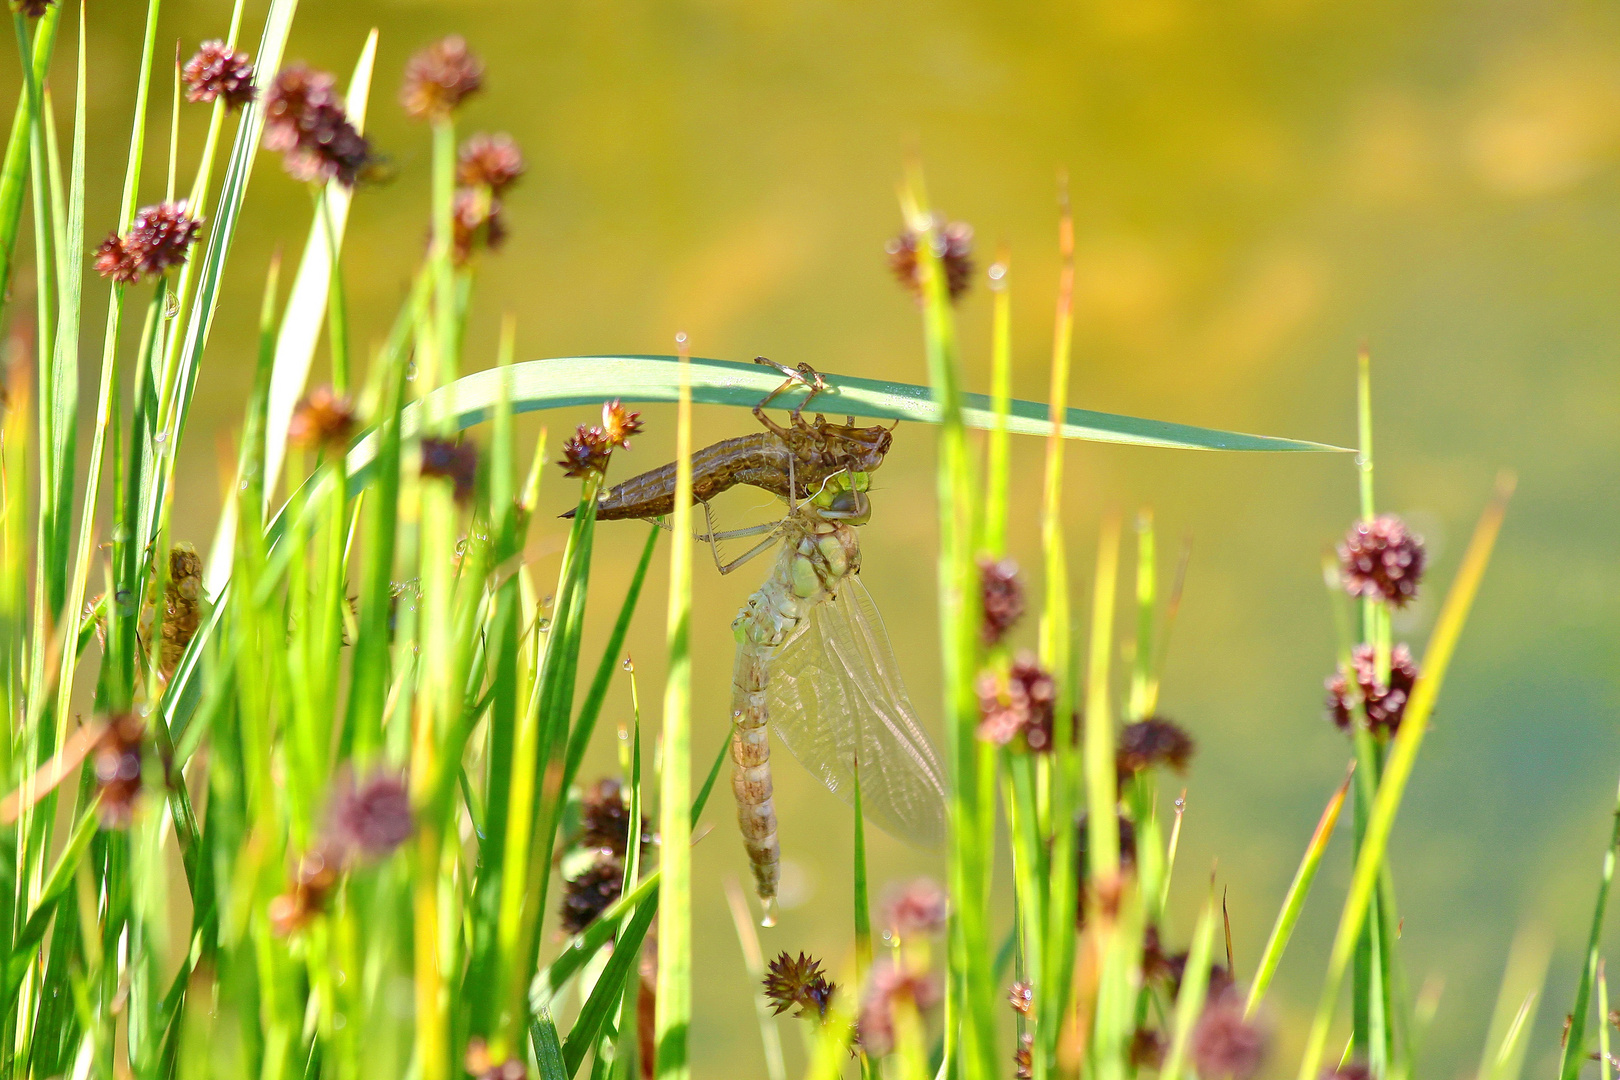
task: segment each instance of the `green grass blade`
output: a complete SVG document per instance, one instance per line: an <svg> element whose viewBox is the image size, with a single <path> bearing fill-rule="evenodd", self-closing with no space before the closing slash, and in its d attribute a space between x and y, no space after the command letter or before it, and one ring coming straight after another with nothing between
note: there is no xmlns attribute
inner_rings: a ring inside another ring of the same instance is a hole
<svg viewBox="0 0 1620 1080"><path fill-rule="evenodd" d="M1010 473L1007 417L1011 406L1011 325L1009 281L1010 257L1004 249L988 272L993 301L991 394L989 399L991 416L986 459L986 492L984 514L984 549L995 556L1004 552L1007 523L1007 496Z"/></svg>
<svg viewBox="0 0 1620 1080"><path fill-rule="evenodd" d="M592 990L562 1047L562 1055L567 1075L572 1077L595 1042L604 1022L618 1007L627 979L637 976L635 968L647 930L655 913L656 905L650 903L642 905L615 941L611 957Z"/></svg>
<svg viewBox="0 0 1620 1080"><path fill-rule="evenodd" d="M1584 953L1570 1023L1564 1045L1560 1070L1561 1080L1575 1080L1584 1066L1587 1056L1587 1023L1593 985L1598 969L1607 902L1614 875L1617 852L1620 848L1620 795L1617 796L1610 841L1604 853L1599 885L1586 949ZM1606 1015L1599 1015L1599 1025L1607 1023Z"/></svg>
<svg viewBox="0 0 1620 1080"><path fill-rule="evenodd" d="M672 356L575 356L522 362L511 366L513 405L517 413L600 403L615 398L630 402L671 402L677 399L679 367ZM1063 438L1169 448L1242 451L1349 451L1327 444L1237 433L1068 408L1061 431ZM815 403L828 414L940 424L944 415L927 387L823 373L831 391ZM694 357L691 363L693 402L751 408L782 382L779 372L758 365ZM445 418L453 428L464 429L491 417L500 393L501 369L492 368L466 376L432 393L408 412L407 431L419 432L423 407ZM1016 434L1047 435L1051 430L1048 405L1015 399L1010 403L1006 429ZM994 405L984 395L962 394L961 418L966 427L989 428L996 424ZM363 437L350 452L351 476L365 467L375 454L370 437Z"/></svg>
<svg viewBox="0 0 1620 1080"><path fill-rule="evenodd" d="M1551 953L1551 941L1544 931L1527 926L1516 935L1511 948L1488 1032L1484 1051L1477 1076L1479 1080L1517 1080L1521 1071L1530 1029L1534 1021L1534 1005L1540 998ZM1600 1075L1607 1075L1607 1064L1600 1068ZM1608 1025L1604 1020L1599 1027L1606 1032ZM1606 1007L1600 1015L1607 1017Z"/></svg>
<svg viewBox="0 0 1620 1080"><path fill-rule="evenodd" d="M873 960L872 935L867 862L859 762L857 757L852 771L853 781L853 810L854 830L852 878L853 894L853 924L855 937L857 985L864 986Z"/></svg>
<svg viewBox="0 0 1620 1080"><path fill-rule="evenodd" d="M266 471L266 497L273 495L285 459L287 430L298 399L303 394L330 301L336 256L340 257L353 193L335 179L324 184L307 236L299 266L283 315L277 345L265 439ZM353 72L345 100L347 112L357 129L363 132L379 33L374 28L367 38Z"/></svg>
<svg viewBox="0 0 1620 1080"><path fill-rule="evenodd" d="M20 226L22 202L28 185L30 165L30 127L27 94L19 96L3 163L0 167L0 306L11 296L11 280L14 267L16 237ZM48 72L62 8L62 4L53 4L36 24L32 53L32 70L35 83L42 86Z"/></svg>
<svg viewBox="0 0 1620 1080"><path fill-rule="evenodd" d="M688 1040L691 1011L691 821L688 807L690 799L690 664L691 552L692 420L687 362L680 365L676 448L677 474L672 530L668 628L670 655L664 704L662 769L660 783L660 829L663 839L662 866L667 888L659 934L655 1032L656 1076L661 1080L683 1080L690 1076ZM685 353L685 335L679 340Z"/></svg>
<svg viewBox="0 0 1620 1080"><path fill-rule="evenodd" d="M650 530L641 555L595 674L570 735L563 776L563 785L565 789L572 783L586 751L614 672L619 666L619 658L652 558L659 530L655 525Z"/></svg>
<svg viewBox="0 0 1620 1080"><path fill-rule="evenodd" d="M537 1012L530 1024L531 1043L540 1072L541 1080L567 1080L571 1075L566 1066L557 1031L548 1009L542 1009Z"/></svg>
<svg viewBox="0 0 1620 1080"><path fill-rule="evenodd" d="M1351 885L1330 956L1323 987L1298 1076L1300 1080L1314 1080L1319 1069L1340 984L1350 960L1378 882L1388 838L1448 666L1487 565L1512 488L1511 478L1499 479L1496 496L1479 521L1456 578L1447 595L1422 663L1422 673L1414 688L1371 807L1364 841L1356 860Z"/></svg>
<svg viewBox="0 0 1620 1080"><path fill-rule="evenodd" d="M1264 996L1284 952L1311 888L1316 873L1336 825L1350 787L1352 777L1348 774L1330 798L1321 815L1294 877L1286 893L1275 924L1262 953L1246 1004L1246 1013L1251 1015Z"/></svg>
<svg viewBox="0 0 1620 1080"><path fill-rule="evenodd" d="M1212 896L1204 908L1195 929L1184 968L1184 976L1174 1008L1170 1047L1159 1080L1180 1080L1192 1031L1202 1013L1210 970L1210 958L1215 934L1216 904Z"/></svg>

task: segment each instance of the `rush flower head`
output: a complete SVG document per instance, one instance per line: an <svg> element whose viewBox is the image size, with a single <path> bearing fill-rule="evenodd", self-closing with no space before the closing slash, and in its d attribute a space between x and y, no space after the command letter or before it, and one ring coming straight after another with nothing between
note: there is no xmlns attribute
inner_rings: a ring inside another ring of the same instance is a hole
<svg viewBox="0 0 1620 1080"><path fill-rule="evenodd" d="M485 187L498 196L526 171L526 164L517 145L510 135L502 133L492 135L479 133L472 136L459 148L457 180L460 185Z"/></svg>
<svg viewBox="0 0 1620 1080"><path fill-rule="evenodd" d="M348 118L332 75L295 63L279 71L265 98L264 148L283 154L284 169L297 180L319 183L334 179L351 188L372 158L371 146Z"/></svg>
<svg viewBox="0 0 1620 1080"><path fill-rule="evenodd" d="M1129 1054L1130 1063L1137 1069L1149 1069L1158 1070L1162 1065L1166 1047L1165 1038L1155 1029L1138 1027L1133 1034Z"/></svg>
<svg viewBox="0 0 1620 1080"><path fill-rule="evenodd" d="M1033 1046L1034 1038L1032 1033L1026 1032L1019 1036L1019 1045L1015 1048L1013 1056L1015 1080L1033 1080Z"/></svg>
<svg viewBox="0 0 1620 1080"><path fill-rule="evenodd" d="M982 611L981 638L986 646L998 644L1025 611L1025 602L1016 562L1010 558L995 560L982 557L979 561Z"/></svg>
<svg viewBox="0 0 1620 1080"><path fill-rule="evenodd" d="M487 190L471 187L461 187L456 190L452 206L452 259L456 265L465 265L475 250L481 246L493 251L501 247L507 235L501 204Z"/></svg>
<svg viewBox="0 0 1620 1080"><path fill-rule="evenodd" d="M288 440L295 445L314 449L345 450L357 424L357 413L349 399L337 395L330 386L321 386L305 395L299 402L289 423Z"/></svg>
<svg viewBox="0 0 1620 1080"><path fill-rule="evenodd" d="M986 672L980 676L977 686L980 701L981 721L978 728L979 737L1000 745L1007 745L1017 739L1022 747L1033 752L1049 752L1053 746L1053 721L1056 691L1055 681L1038 663L1032 653L1019 654L1009 673L1005 685L992 673Z"/></svg>
<svg viewBox="0 0 1620 1080"><path fill-rule="evenodd" d="M564 470L565 476L582 479L592 474L599 476L605 475L613 445L612 440L603 429L582 424L577 427L576 434L564 443L562 459L557 462Z"/></svg>
<svg viewBox="0 0 1620 1080"><path fill-rule="evenodd" d="M385 857L406 841L414 830L414 821L408 789L404 777L383 769L357 782L352 775L344 775L338 782L330 813L329 834L337 848L343 852L375 859Z"/></svg>
<svg viewBox="0 0 1620 1080"><path fill-rule="evenodd" d="M942 215L935 214L933 224L934 250L943 265L947 295L953 302L966 292L971 282L974 269L972 254L973 229L961 221L947 224ZM887 242L886 249L891 269L899 280L921 300L922 289L918 258L920 238L918 233L909 229Z"/></svg>
<svg viewBox="0 0 1620 1080"><path fill-rule="evenodd" d="M903 941L909 937L944 932L949 906L947 893L938 883L927 877L922 877L892 890L885 899L884 910L887 924L897 938Z"/></svg>
<svg viewBox="0 0 1620 1080"><path fill-rule="evenodd" d="M1350 596L1385 600L1396 607L1402 607L1415 597L1425 568L1426 554L1421 537L1409 531L1401 519L1393 515L1382 515L1370 521L1362 520L1354 524L1338 547L1343 585Z"/></svg>
<svg viewBox="0 0 1620 1080"><path fill-rule="evenodd" d="M144 277L160 275L170 268L185 263L190 245L194 242L202 222L190 214L184 201L155 204L139 209L126 235L110 234L97 249L95 264L98 273L121 283L135 283Z"/></svg>
<svg viewBox="0 0 1620 1080"><path fill-rule="evenodd" d="M448 479L453 483L456 501L466 503L473 494L478 467L478 456L476 447L472 443L434 437L424 437L421 441L421 477Z"/></svg>
<svg viewBox="0 0 1620 1080"><path fill-rule="evenodd" d="M1348 671L1341 665L1336 674L1326 680L1328 716L1341 730L1350 731L1354 708L1358 700L1364 705L1369 727L1376 734L1392 736L1397 732L1420 671L1406 644L1398 644L1391 651L1388 684L1378 681L1375 649L1369 645L1358 645L1352 652L1352 671Z"/></svg>
<svg viewBox="0 0 1620 1080"><path fill-rule="evenodd" d="M644 425L640 418L640 412L631 412L624 408L618 398L604 403L602 409L602 430L608 441L615 447L630 449L629 438L643 430Z"/></svg>
<svg viewBox="0 0 1620 1080"><path fill-rule="evenodd" d="M830 1000L838 987L827 980L820 968L820 961L802 952L796 958L785 951L770 962L763 983L764 992L772 1004L774 1014L778 1015L792 1008L798 1008L795 1017L825 1019Z"/></svg>
<svg viewBox="0 0 1620 1080"><path fill-rule="evenodd" d="M407 61L400 101L407 114L416 119L443 120L467 98L482 88L483 63L469 49L465 40L458 35L451 35L421 49Z"/></svg>
<svg viewBox="0 0 1620 1080"><path fill-rule="evenodd" d="M325 909L329 895L338 882L345 864L345 853L324 838L315 844L301 856L292 875L287 891L273 898L267 913L273 930L278 936L285 936L301 928Z"/></svg>
<svg viewBox="0 0 1620 1080"><path fill-rule="evenodd" d="M1247 1080L1258 1073L1264 1061L1269 1042L1268 1033L1263 1027L1245 1018L1244 1002L1241 994L1229 990L1211 997L1193 1030L1189 1044L1190 1056L1200 1080Z"/></svg>
<svg viewBox="0 0 1620 1080"><path fill-rule="evenodd" d="M1093 882L1090 863L1089 810L1080 814L1076 827L1077 873L1077 924L1083 926L1088 916L1089 892L1099 892L1105 907L1109 905L1113 886L1105 894L1104 882ZM1130 819L1115 811L1118 827L1118 846L1120 870L1122 874L1134 872L1137 858L1135 828ZM1099 887L1095 890L1090 888L1093 883Z"/></svg>
<svg viewBox="0 0 1620 1080"><path fill-rule="evenodd" d="M940 999L940 986L928 973L916 972L888 961L881 961L873 967L866 995L857 1018L857 1032L861 1046L872 1057L883 1057L894 1049L894 1009L896 1004L908 1001L919 1011L933 1007Z"/></svg>
<svg viewBox="0 0 1620 1080"><path fill-rule="evenodd" d="M11 0L11 10L31 18L41 18L53 4L55 0Z"/></svg>
<svg viewBox="0 0 1620 1080"><path fill-rule="evenodd" d="M581 826L578 842L583 847L605 849L620 857L627 853L630 828L630 816L626 793L618 779L604 777L584 793L581 802ZM640 831L640 842L645 845L650 839L646 819L642 819Z"/></svg>
<svg viewBox="0 0 1620 1080"><path fill-rule="evenodd" d="M1192 737L1172 721L1162 717L1151 717L1125 726L1119 735L1116 753L1117 770L1121 781L1133 774L1149 767L1167 767L1183 774L1196 747Z"/></svg>
<svg viewBox="0 0 1620 1080"><path fill-rule="evenodd" d="M142 785L146 726L143 720L135 713L123 713L109 718L106 726L91 755L99 801L98 806L102 827L112 829L127 828L132 821Z"/></svg>
<svg viewBox="0 0 1620 1080"><path fill-rule="evenodd" d="M1008 1000L1012 1009L1021 1015L1028 1016L1032 1008L1033 990L1029 983L1019 981L1013 983L1009 989Z"/></svg>
<svg viewBox="0 0 1620 1080"><path fill-rule="evenodd" d="M252 82L255 69L248 53L233 48L218 40L204 42L182 70L182 78L186 87L186 99L191 102L211 102L222 97L230 110L243 108L254 99L255 91Z"/></svg>
<svg viewBox="0 0 1620 1080"><path fill-rule="evenodd" d="M560 908L560 923L564 931L571 934L580 932L597 919L621 894L625 870L622 861L610 851L602 850L597 852L589 864L572 878L566 878Z"/></svg>

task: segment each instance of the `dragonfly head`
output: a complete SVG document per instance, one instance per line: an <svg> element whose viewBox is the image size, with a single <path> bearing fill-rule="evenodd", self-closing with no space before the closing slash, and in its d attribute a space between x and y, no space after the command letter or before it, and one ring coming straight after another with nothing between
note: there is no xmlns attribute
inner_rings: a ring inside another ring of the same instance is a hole
<svg viewBox="0 0 1620 1080"><path fill-rule="evenodd" d="M824 517L854 525L864 525L869 521L871 510L870 503L866 493L869 488L869 476L864 472L842 470L828 478L810 500L822 513Z"/></svg>
<svg viewBox="0 0 1620 1080"><path fill-rule="evenodd" d="M851 471L864 473L873 471L881 465L892 444L892 429L881 425L858 427L853 424L853 416L849 425L828 424L824 418L818 417L814 428L815 436L824 450L831 452L832 459Z"/></svg>

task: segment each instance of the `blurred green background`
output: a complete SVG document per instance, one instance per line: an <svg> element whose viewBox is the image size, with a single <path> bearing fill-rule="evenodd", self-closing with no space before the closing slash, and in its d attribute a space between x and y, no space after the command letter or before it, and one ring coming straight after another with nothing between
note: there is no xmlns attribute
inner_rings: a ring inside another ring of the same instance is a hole
<svg viewBox="0 0 1620 1080"><path fill-rule="evenodd" d="M699 355L743 360L758 354L863 376L925 382L915 307L887 273L882 243L899 228L894 187L908 153L924 161L935 204L976 228L981 269L1001 242L1011 249L1017 394L1045 399L1056 269L1056 181L1066 169L1077 217L1078 279L1073 402L1089 408L1345 444L1353 441L1353 355L1364 340L1374 353L1379 499L1426 535L1434 558L1428 591L1397 628L1420 647L1497 468L1517 468L1520 489L1398 825L1394 858L1409 976L1446 987L1423 1053L1429 1076L1471 1073L1514 929L1535 921L1559 942L1529 1066L1547 1070L1569 1005L1620 761L1614 727L1620 407L1612 358L1620 344L1620 11L1566 0L1338 5L1308 0L1132 0L1124 3L580 2L306 0L287 52L345 78L370 27L383 32L369 130L396 175L357 196L344 258L354 339L361 349L382 338L426 238L427 134L394 104L403 59L439 34L462 32L488 64L487 90L462 111L462 129L511 131L531 166L507 202L510 242L483 264L466 367L489 365L501 313L516 315L520 357L668 351L682 329ZM1240 977L1248 977L1311 825L1349 755L1320 708L1335 643L1318 561L1356 512L1349 456L1238 456L1071 445L1067 522L1081 603L1102 512L1153 507L1167 558L1191 535L1191 570L1162 705L1198 737L1171 940L1182 941L1209 867L1228 893ZM221 500L218 455L238 425L251 363L251 322L271 250L300 251L310 213L307 194L266 155L255 174L185 444L176 533L206 547ZM908 425L880 475L864 567L922 714L937 726L931 431ZM699 1076L760 1072L763 1061L721 879L747 873L726 807L695 857L698 976L693 1052ZM844 959L849 938L849 812L782 755L778 786L791 905L764 945ZM115 217L143 4L92 4L90 234L97 240ZM696 756L707 762L727 725L732 614L765 571L716 576L703 556L696 573ZM1339 837L1271 998L1281 1041L1271 1072L1289 1076L1347 877L1348 837ZM616 607L645 527L626 522L599 531L593 641ZM661 700L665 564L660 558L631 639L646 702ZM169 0L158 35L186 54L227 27L224 0ZM1015 553L1035 567L1041 445L1015 447ZM988 299L981 277L959 311L972 389L987 389ZM616 479L668 459L673 414L652 407L647 431L614 465ZM879 883L932 868L930 858L877 836L871 858ZM700 440L751 431L746 413L699 409ZM533 552L542 582L554 576L563 529L541 522ZM612 768L612 723L629 718L628 689L617 686L595 763ZM161 197L163 146L154 138L142 203ZM542 505L561 511L575 496L552 468ZM192 161L207 115L193 106L181 115ZM546 415L552 447L588 412ZM92 401L99 342L87 331L84 400ZM153 130L167 133L167 73L159 72Z"/></svg>

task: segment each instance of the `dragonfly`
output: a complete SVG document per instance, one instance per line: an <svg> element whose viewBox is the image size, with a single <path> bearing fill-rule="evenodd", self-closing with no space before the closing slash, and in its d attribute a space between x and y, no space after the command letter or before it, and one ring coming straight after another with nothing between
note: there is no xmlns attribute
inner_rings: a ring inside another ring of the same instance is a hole
<svg viewBox="0 0 1620 1080"><path fill-rule="evenodd" d="M867 430L802 420L803 401L785 429L770 423L763 408L795 384L810 388L810 398L826 390L820 376L806 366L785 370L790 380L755 408L770 436L785 444L774 476L732 480L772 490L788 502L787 515L775 523L726 533L707 533L720 572L728 574L773 546L781 545L770 574L733 621L732 782L740 829L767 927L775 923L781 862L768 736L773 729L797 760L834 793L852 804L858 777L864 816L887 833L922 847L936 848L944 841L946 784L939 756L922 727L908 695L881 616L860 578L861 554L857 528L871 520L870 475L890 445ZM715 541L762 531L770 535L730 564L722 564ZM802 481L799 463L806 462L814 485ZM864 459L854 447L882 448ZM815 432L836 432L818 445ZM694 453L695 461L726 443ZM633 489L641 476L613 489ZM851 441L848 431L866 433ZM790 444L784 431L801 440Z"/></svg>

